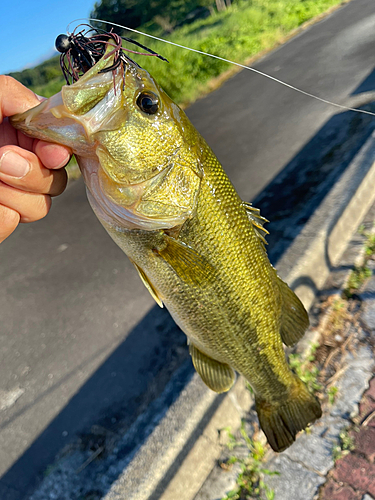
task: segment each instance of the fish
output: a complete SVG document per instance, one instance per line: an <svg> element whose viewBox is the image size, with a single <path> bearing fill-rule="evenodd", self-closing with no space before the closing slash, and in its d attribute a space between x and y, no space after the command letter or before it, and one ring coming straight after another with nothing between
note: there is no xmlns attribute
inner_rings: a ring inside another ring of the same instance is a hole
<svg viewBox="0 0 375 500"><path fill-rule="evenodd" d="M70 147L75 155L84 179L90 204L104 228L132 262L144 284L159 306L165 306L187 337L189 350L195 369L208 387L218 393L226 392L234 385L237 372L247 379L253 390L260 425L273 451L282 452L294 442L297 433L322 416L320 403L288 366L283 345L292 346L302 338L309 324L308 314L298 297L278 275L267 256L265 220L257 209L240 198L213 152L177 104L173 102L147 71L122 53L120 64L112 45L108 45L104 54L71 85L64 85L61 91L34 108L10 118L12 125L30 136Z"/></svg>

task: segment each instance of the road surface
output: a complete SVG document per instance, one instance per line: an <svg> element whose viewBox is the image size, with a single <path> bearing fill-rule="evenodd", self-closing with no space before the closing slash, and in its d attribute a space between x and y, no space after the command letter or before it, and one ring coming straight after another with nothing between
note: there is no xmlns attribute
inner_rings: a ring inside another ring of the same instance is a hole
<svg viewBox="0 0 375 500"><path fill-rule="evenodd" d="M104 418L119 431L124 430L151 400L159 394L174 367L187 357L184 335L174 325L166 311L157 308L129 262L106 234L90 211L81 180L72 184L62 196L55 200L50 215L41 222L21 226L0 248L0 499L21 500L48 468L56 454L77 435L84 436L94 424ZM304 159L301 153L307 148L310 157L319 152L318 136L329 142L333 123L336 137L340 129L333 117L338 110L244 70L218 89L189 108L187 114L214 150L244 200L262 199L262 194L299 158L302 169ZM373 0L353 0L327 18L308 29L257 63L256 67L307 91L344 104L355 94L374 89L375 43L375 5ZM282 218L282 206L274 217Z"/></svg>

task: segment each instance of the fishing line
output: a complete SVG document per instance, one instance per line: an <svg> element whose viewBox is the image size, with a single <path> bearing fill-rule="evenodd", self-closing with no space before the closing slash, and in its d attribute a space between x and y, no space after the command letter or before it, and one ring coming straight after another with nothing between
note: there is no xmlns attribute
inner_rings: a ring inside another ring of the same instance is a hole
<svg viewBox="0 0 375 500"><path fill-rule="evenodd" d="M311 98L315 99L324 103L347 111L351 111L365 114L375 116L375 113L357 108L354 108L339 104L312 94L270 75L252 67L248 66L223 58L219 56L195 49L167 40L142 32L138 30L100 19L86 18L81 18L70 22L67 27L67 33L69 33L69 28L71 24L80 21L91 21L100 22L121 28L156 40L162 42L190 51L232 64L242 68L253 72L265 77L293 90Z"/></svg>

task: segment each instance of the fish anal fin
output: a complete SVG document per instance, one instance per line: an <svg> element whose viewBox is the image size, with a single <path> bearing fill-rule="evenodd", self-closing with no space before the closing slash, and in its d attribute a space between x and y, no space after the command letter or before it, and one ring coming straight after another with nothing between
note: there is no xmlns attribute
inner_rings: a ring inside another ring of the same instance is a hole
<svg viewBox="0 0 375 500"><path fill-rule="evenodd" d="M245 209L249 220L252 224L255 230L256 235L259 237L263 244L267 244L266 238L264 237L270 233L262 226L269 221L267 219L260 215L260 210L252 206L252 204L247 202L242 202L243 206Z"/></svg>
<svg viewBox="0 0 375 500"><path fill-rule="evenodd" d="M259 401L256 397L256 408L258 415L260 425L267 438L268 441L274 451L281 452L290 446L294 442L296 434L321 417L322 413L320 405L316 398L308 392L307 388L301 380L296 377L288 399L284 404Z"/></svg>
<svg viewBox="0 0 375 500"><path fill-rule="evenodd" d="M163 303L157 292L145 273L144 272L132 259L130 259L133 264L138 272L139 275L143 283L154 299L158 305L162 308L163 308Z"/></svg>
<svg viewBox="0 0 375 500"><path fill-rule="evenodd" d="M185 244L166 234L164 234L164 240L166 244L163 249L155 249L155 252L163 258L174 270L181 279L188 284L197 285L203 285L213 281L216 275L214 267L201 255L197 251Z"/></svg>
<svg viewBox="0 0 375 500"><path fill-rule="evenodd" d="M295 293L289 288L289 286L278 277L278 283L282 298L282 313L280 334L283 342L288 346L292 346L302 338L309 325L309 320L308 315L302 303Z"/></svg>
<svg viewBox="0 0 375 500"><path fill-rule="evenodd" d="M231 388L235 381L235 371L228 365L217 361L203 353L192 343L190 343L189 348L190 354L195 368L205 384L212 390L218 393L226 392Z"/></svg>

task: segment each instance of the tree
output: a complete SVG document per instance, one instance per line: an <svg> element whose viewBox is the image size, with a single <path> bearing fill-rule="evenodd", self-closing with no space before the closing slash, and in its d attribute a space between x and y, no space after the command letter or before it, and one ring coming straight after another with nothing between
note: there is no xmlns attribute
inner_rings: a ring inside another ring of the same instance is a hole
<svg viewBox="0 0 375 500"><path fill-rule="evenodd" d="M212 15L214 0L111 0L102 0L95 4L91 17L117 23L132 28L136 28L148 22L153 21L160 25L164 31L169 32L173 30L176 25L181 25L188 19L190 14L200 7L208 8ZM221 10L225 9L225 5L224 0L215 0L220 3ZM112 27L108 23L104 28L108 31ZM117 33L121 31L114 28Z"/></svg>
<svg viewBox="0 0 375 500"><path fill-rule="evenodd" d="M215 12L214 7L214 0L197 0L197 2L198 6L207 8L209 11L212 16Z"/></svg>
<svg viewBox="0 0 375 500"><path fill-rule="evenodd" d="M149 3L144 0L102 0L96 3L90 17L97 19L101 19L132 28L136 28L148 20L147 17L147 7ZM121 32L122 30L109 24L104 27L108 31L112 28L117 32Z"/></svg>

